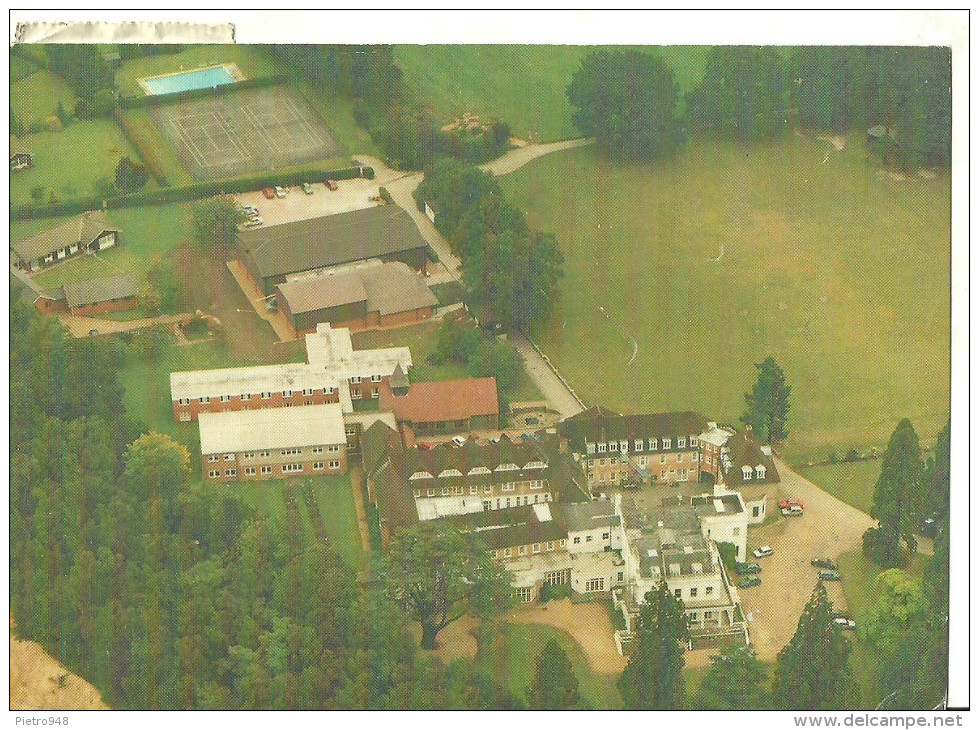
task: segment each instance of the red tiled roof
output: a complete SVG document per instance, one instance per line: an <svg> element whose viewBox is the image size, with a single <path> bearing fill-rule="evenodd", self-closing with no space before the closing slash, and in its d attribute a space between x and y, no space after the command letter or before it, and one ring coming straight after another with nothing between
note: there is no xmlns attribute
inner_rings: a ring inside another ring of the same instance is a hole
<svg viewBox="0 0 979 730"><path fill-rule="evenodd" d="M397 420L418 423L465 420L475 416L499 414L499 405L497 385L494 377L412 383L406 396L395 396L388 387L381 388L379 409L393 411Z"/></svg>

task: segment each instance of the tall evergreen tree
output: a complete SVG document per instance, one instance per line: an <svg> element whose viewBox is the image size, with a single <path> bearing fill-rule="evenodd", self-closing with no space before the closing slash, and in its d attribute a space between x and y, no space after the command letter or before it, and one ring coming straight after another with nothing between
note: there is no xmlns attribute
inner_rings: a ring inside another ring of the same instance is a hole
<svg viewBox="0 0 979 730"><path fill-rule="evenodd" d="M923 468L919 440L909 419L903 419L892 434L882 460L881 473L875 486L872 516L877 519L879 528L872 528L865 540L865 546L870 552L871 558L884 567L894 567L900 564L903 557L901 547L902 539L910 554L916 551L917 544L914 534L918 506L922 503L921 493L923 478Z"/></svg>
<svg viewBox="0 0 979 730"><path fill-rule="evenodd" d="M950 495L950 420L937 437L933 456L928 465L926 477L926 487L922 512L926 514L937 513L939 521L949 513Z"/></svg>
<svg viewBox="0 0 979 730"><path fill-rule="evenodd" d="M787 384L784 372L773 357L769 356L761 363L755 364L758 374L752 392L745 395L747 409L741 418L743 424L751 426L758 438L766 440L770 444L778 444L788 437L787 418L790 405L789 401L791 389Z"/></svg>
<svg viewBox="0 0 979 730"><path fill-rule="evenodd" d="M578 681L575 675L571 661L556 639L549 639L538 656L536 662L535 674L529 697L529 705L531 710L573 710L586 709L586 704L581 695Z"/></svg>
<svg viewBox="0 0 979 730"><path fill-rule="evenodd" d="M682 605L663 582L656 590L648 593L639 614L636 635L629 661L617 684L627 710L684 710L685 694L685 682L682 674L688 631Z"/></svg>
<svg viewBox="0 0 979 730"><path fill-rule="evenodd" d="M852 698L852 678L848 661L852 646L832 619L832 607L823 584L819 581L799 620L796 632L790 642L778 653L773 688L773 700L780 709L813 711L845 709Z"/></svg>
<svg viewBox="0 0 979 730"><path fill-rule="evenodd" d="M711 657L712 664L701 684L698 701L698 709L717 711L740 711L765 709L767 700L765 686L766 674L764 666L750 647L734 646L723 653Z"/></svg>
<svg viewBox="0 0 979 730"><path fill-rule="evenodd" d="M804 46L791 49L790 58L790 87L793 105L797 110L801 124L813 129L840 132L848 131L852 122L851 108L854 79L853 60L855 49L843 47L823 46Z"/></svg>

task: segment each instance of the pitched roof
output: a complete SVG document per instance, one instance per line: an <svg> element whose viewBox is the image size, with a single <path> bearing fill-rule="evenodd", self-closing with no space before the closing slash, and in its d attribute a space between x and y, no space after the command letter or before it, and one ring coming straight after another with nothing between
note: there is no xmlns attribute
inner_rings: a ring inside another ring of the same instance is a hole
<svg viewBox="0 0 979 730"><path fill-rule="evenodd" d="M548 515L550 510L535 509L535 507L549 507L545 504L523 506L506 509L478 512L444 518L445 522L464 532L475 532L488 549L499 549L564 539L568 536L564 525L559 519L541 519L541 514Z"/></svg>
<svg viewBox="0 0 979 730"><path fill-rule="evenodd" d="M9 136L10 143L10 157L13 157L17 155L32 155L32 153L20 139L12 135Z"/></svg>
<svg viewBox="0 0 979 730"><path fill-rule="evenodd" d="M397 205L386 205L340 214L275 225L243 230L238 235L238 247L250 253L261 276L269 277L384 256L427 246L411 217Z"/></svg>
<svg viewBox="0 0 979 730"><path fill-rule="evenodd" d="M111 224L104 211L88 211L32 237L11 243L11 248L25 260L31 260L76 243L89 244L105 231L120 231Z"/></svg>
<svg viewBox="0 0 979 730"><path fill-rule="evenodd" d="M619 518L615 514L614 505L611 500L592 500L594 501L557 505L568 532L581 531L617 524Z"/></svg>
<svg viewBox="0 0 979 730"><path fill-rule="evenodd" d="M586 443L642 439L655 439L697 436L706 429L708 422L705 416L691 411L630 415L619 415L605 409L595 407L562 421L559 427L562 433L568 440L570 448L577 453L586 453Z"/></svg>
<svg viewBox="0 0 979 730"><path fill-rule="evenodd" d="M134 278L128 274L117 275L73 283L65 284L63 288L68 305L72 307L108 301L114 299L132 297L137 295L137 288Z"/></svg>
<svg viewBox="0 0 979 730"><path fill-rule="evenodd" d="M205 455L279 448L292 448L332 444L346 444L346 440L342 410L340 404L324 404L302 407L203 413L199 414L201 453Z"/></svg>
<svg viewBox="0 0 979 730"><path fill-rule="evenodd" d="M374 265L360 266L333 273L289 281L279 284L278 288L288 304L290 311L295 314L366 301L367 311L376 311L383 315L436 306L437 300L424 281L413 269L403 262L378 263Z"/></svg>
<svg viewBox="0 0 979 730"><path fill-rule="evenodd" d="M380 409L393 411L398 420L414 423L427 423L466 420L474 416L488 415L497 416L499 412L499 402L497 386L495 377L488 377L416 383L411 384L405 396L395 396L390 388L381 388Z"/></svg>
<svg viewBox="0 0 979 730"><path fill-rule="evenodd" d="M775 483L781 480L772 457L764 452L762 443L752 434L746 431L742 431L731 436L722 449L721 462L724 469L724 481L729 485L747 485L763 483ZM753 474L751 480L744 480L742 472L742 466L749 466L753 469L759 465L764 465L765 470L765 479L756 479Z"/></svg>

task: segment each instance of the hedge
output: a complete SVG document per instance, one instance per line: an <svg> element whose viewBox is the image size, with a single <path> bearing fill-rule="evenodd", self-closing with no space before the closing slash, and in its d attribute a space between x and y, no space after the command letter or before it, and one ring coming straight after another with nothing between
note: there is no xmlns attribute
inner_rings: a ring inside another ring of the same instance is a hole
<svg viewBox="0 0 979 730"><path fill-rule="evenodd" d="M211 98L249 89L262 88L287 83L292 79L287 75L278 75L238 81L228 84L167 94L155 95L119 96L119 105L126 109L140 107L156 106L203 98Z"/></svg>
<svg viewBox="0 0 979 730"><path fill-rule="evenodd" d="M269 187L294 185L312 180L332 179L339 180L358 178L373 179L375 173L372 167L360 166L338 169L314 168L288 173L274 173L210 182L206 182L113 196L106 201L109 209L154 204L194 201L222 194L241 193ZM11 220L21 220L75 214L100 208L103 201L94 197L47 204L25 204L11 210Z"/></svg>
<svg viewBox="0 0 979 730"><path fill-rule="evenodd" d="M165 187L169 185L161 166L152 150L146 145L142 137L132 129L129 123L117 107L113 107L113 116L123 135L136 151L147 170L161 187Z"/></svg>

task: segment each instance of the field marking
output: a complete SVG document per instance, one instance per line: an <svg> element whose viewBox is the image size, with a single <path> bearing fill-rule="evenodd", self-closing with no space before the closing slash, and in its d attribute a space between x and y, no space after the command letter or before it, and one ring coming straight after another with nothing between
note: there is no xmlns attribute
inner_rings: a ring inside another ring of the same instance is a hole
<svg viewBox="0 0 979 730"><path fill-rule="evenodd" d="M598 308L609 322L630 340L633 350L632 354L629 360L626 364L627 368L634 361L638 353L638 344L634 337L621 325L614 321L609 313L605 310L603 306L599 306Z"/></svg>

